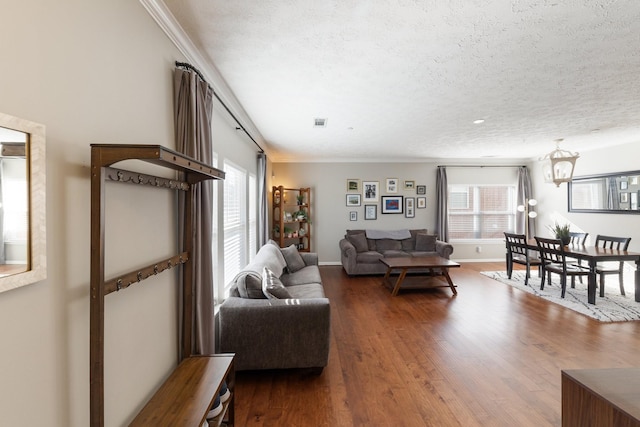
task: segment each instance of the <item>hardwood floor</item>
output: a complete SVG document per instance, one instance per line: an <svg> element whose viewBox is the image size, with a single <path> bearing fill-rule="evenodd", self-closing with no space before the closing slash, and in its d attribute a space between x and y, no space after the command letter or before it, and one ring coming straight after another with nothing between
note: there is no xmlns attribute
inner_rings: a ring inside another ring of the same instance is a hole
<svg viewBox="0 0 640 427"><path fill-rule="evenodd" d="M482 276L479 271L504 269L504 263L470 263L449 271L459 291L455 298L448 288L402 292L393 298L388 288L381 286L381 276L349 278L339 266L321 266L325 291L332 304L332 338L329 364L319 377L303 370L238 372L236 379L236 426L561 426L561 369L624 367L639 366L640 322L604 324Z"/></svg>

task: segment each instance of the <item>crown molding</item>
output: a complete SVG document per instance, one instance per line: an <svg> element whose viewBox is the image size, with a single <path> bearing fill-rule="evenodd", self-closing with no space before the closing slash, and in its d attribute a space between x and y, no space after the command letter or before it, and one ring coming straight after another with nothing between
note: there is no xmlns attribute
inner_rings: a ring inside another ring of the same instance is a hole
<svg viewBox="0 0 640 427"><path fill-rule="evenodd" d="M266 152L268 148L263 137L231 90L222 76L215 66L202 55L162 0L139 0L143 6L172 42L184 56L185 60L197 68L203 75L222 101L263 148Z"/></svg>

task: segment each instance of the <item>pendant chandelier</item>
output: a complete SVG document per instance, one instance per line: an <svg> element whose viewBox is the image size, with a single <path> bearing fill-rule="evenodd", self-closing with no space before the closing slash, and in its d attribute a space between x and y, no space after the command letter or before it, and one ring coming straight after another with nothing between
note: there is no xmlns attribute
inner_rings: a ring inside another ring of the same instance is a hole
<svg viewBox="0 0 640 427"><path fill-rule="evenodd" d="M543 171L545 182L554 182L558 188L562 182L570 182L572 179L575 163L579 156L577 152L573 153L569 151L560 149L559 145L564 139L555 139L556 149L539 160L543 161Z"/></svg>

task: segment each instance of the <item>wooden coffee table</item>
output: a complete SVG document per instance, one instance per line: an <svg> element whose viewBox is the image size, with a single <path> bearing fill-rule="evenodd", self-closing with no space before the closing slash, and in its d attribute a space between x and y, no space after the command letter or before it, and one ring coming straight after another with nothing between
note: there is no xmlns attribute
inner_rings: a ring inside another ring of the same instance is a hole
<svg viewBox="0 0 640 427"><path fill-rule="evenodd" d="M423 289L439 287L449 287L455 296L457 292L448 272L449 268L459 267L460 264L438 256L427 256L423 257L404 257L382 258L380 261L388 267L382 283L392 288L392 296L396 296L402 286L408 271L418 269L428 269L431 274L435 275L438 271L442 273L447 283L438 285L431 283L421 283L408 285L404 283L404 288L417 289ZM401 270L394 286L391 281L390 277L392 270Z"/></svg>

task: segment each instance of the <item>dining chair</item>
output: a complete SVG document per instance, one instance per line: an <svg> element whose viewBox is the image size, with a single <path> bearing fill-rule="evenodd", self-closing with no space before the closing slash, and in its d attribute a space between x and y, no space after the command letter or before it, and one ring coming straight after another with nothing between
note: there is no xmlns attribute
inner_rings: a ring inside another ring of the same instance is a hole
<svg viewBox="0 0 640 427"><path fill-rule="evenodd" d="M600 297L604 297L604 286L605 275L614 274L618 274L619 278L619 283L621 295L625 295L623 279L624 263L623 261L612 261L608 262L601 262L596 265L596 272L599 276ZM629 245L631 238L618 237L601 235L597 235L595 245L596 247L620 250L626 251Z"/></svg>
<svg viewBox="0 0 640 427"><path fill-rule="evenodd" d="M565 254L564 245L560 239L553 239L538 237L535 238L542 263L542 273L540 290L544 290L545 278L548 274L550 281L551 273L555 273L561 276L561 297L565 298L567 277L571 277L572 287L574 287L576 276L587 276L589 271L575 264L568 263L567 258Z"/></svg>
<svg viewBox="0 0 640 427"><path fill-rule="evenodd" d="M577 232L570 232L569 234L571 238L571 240L570 244L575 246L577 245L584 246L589 233Z"/></svg>
<svg viewBox="0 0 640 427"><path fill-rule="evenodd" d="M589 234L590 233L576 232L570 232L569 235L571 239L570 241L570 245L575 246L585 246L586 240ZM577 264L577 265L582 267L582 260L572 258L568 258L567 261L573 264ZM572 281L572 288L575 287L575 283L576 282ZM580 283L582 283L582 276L579 276Z"/></svg>
<svg viewBox="0 0 640 427"><path fill-rule="evenodd" d="M528 248L526 238L524 234L517 234L504 232L507 252L506 255L506 265L508 278L511 279L514 263L525 265L526 267L525 286L528 286L528 280L530 277L530 266L538 266L538 276L541 277L541 265L542 263L536 251L533 251Z"/></svg>

